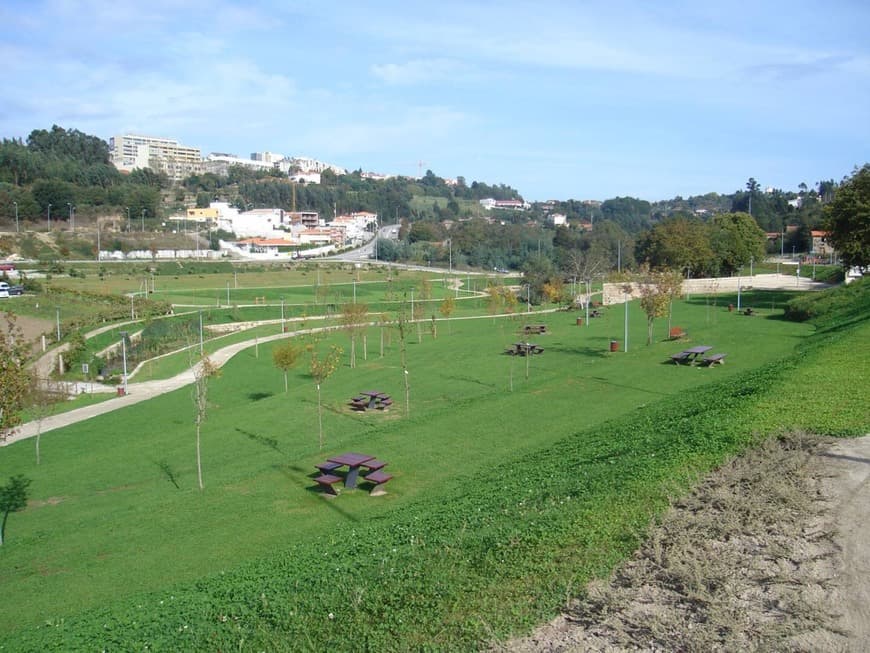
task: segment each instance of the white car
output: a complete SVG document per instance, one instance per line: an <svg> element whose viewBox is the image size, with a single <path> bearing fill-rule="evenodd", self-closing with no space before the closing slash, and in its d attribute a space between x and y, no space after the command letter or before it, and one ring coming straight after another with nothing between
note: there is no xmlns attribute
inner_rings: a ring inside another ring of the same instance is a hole
<svg viewBox="0 0 870 653"><path fill-rule="evenodd" d="M0 298L7 298L10 296L9 287L9 283L0 281Z"/></svg>

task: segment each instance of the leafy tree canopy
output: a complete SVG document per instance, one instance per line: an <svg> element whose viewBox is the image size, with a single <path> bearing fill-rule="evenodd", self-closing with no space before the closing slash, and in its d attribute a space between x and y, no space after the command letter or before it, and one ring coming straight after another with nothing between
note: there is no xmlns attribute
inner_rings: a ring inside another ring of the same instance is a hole
<svg viewBox="0 0 870 653"><path fill-rule="evenodd" d="M866 164L858 170L837 189L832 202L826 208L826 220L825 225L829 232L829 241L839 253L844 265L848 267L856 266L865 271L870 265L870 164Z"/></svg>

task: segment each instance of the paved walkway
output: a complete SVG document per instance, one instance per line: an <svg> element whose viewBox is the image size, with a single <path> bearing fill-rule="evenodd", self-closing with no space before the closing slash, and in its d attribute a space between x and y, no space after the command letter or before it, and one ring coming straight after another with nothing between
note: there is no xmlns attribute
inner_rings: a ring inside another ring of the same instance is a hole
<svg viewBox="0 0 870 653"><path fill-rule="evenodd" d="M0 446L5 446L12 443L76 423L115 410L150 399L165 393L171 392L194 382L196 366L168 379L156 380L137 383L128 383L128 393L123 396L117 396L100 403L80 408L44 418L40 421L33 421L21 425L4 441L0 441ZM229 345L220 349L210 356L211 361L220 367L236 354L258 342L263 343L307 333L312 330L305 330L271 335Z"/></svg>

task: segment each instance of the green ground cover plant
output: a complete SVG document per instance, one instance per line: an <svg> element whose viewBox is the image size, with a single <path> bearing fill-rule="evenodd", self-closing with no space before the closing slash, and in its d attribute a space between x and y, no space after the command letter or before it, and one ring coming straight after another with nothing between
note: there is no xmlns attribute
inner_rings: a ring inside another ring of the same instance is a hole
<svg viewBox="0 0 870 653"><path fill-rule="evenodd" d="M695 299L675 304L675 320L688 330L694 343L708 343L729 353L727 365L710 369L672 365L667 358L682 345L659 341L644 347L645 319L635 304L630 309L631 345L627 354L608 352L609 339L622 332L623 308L612 307L586 327L562 312L535 316L548 326L544 355L532 358L529 379L523 378L523 361L502 354L525 317L455 320L451 335L408 340L412 411L405 419L399 406L387 414L352 414L345 402L364 387L386 390L401 402L397 336L394 332L383 359L374 346L354 371L343 367L325 384L327 450L366 450L388 460L396 475L388 495L379 499L354 491L327 503L311 486L310 470L326 453L317 451L315 393L304 369L290 371L290 393L283 393L283 377L262 350L257 360L249 348L228 364L210 392L215 406L204 436L205 492L194 491L192 409L188 389L43 436L43 464L34 470L31 447L25 442L3 449L3 472L32 474L35 505L17 516L16 536L4 553L3 584L18 610L0 619L6 650L103 648L166 650L321 650L356 643L359 649L470 650L546 619L590 578L602 575L634 548L650 519L699 475L764 434L775 422L765 418L771 401L807 381L792 373L796 365L819 373L831 344L847 350L867 335L861 324L807 338L814 326L764 316L745 318ZM866 416L847 407L839 412L841 434L867 429ZM173 469L180 488L168 480L165 469Z"/></svg>

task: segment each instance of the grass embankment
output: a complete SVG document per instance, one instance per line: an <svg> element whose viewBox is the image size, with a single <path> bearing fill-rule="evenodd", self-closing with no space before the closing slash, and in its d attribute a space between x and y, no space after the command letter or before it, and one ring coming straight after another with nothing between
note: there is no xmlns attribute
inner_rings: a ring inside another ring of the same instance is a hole
<svg viewBox="0 0 870 653"><path fill-rule="evenodd" d="M858 312L849 328L827 328L806 341L807 325L731 314L700 303L678 305L676 322L691 332L694 343L708 343L729 354L725 367L701 370L662 362L682 344L660 342L613 355L606 352L608 340L621 332L622 310L610 309L588 327L568 326L573 317L558 313L541 320L551 326L545 353L530 360L530 379L524 379L525 360L499 355L517 325L488 319L455 322L452 335L409 346L412 392L411 417L404 418L396 335L384 359L372 357L355 370L341 369L327 384L327 449L316 451L316 412L310 380L297 370L291 394L283 395L280 373L248 350L233 361L213 387L214 413L206 428L206 492L193 490L191 405L187 390L43 437L43 464L36 469L27 442L7 449L4 472L29 474L41 504L11 518L2 581L17 609L4 623L7 650L112 648L166 650L322 650L326 648L472 650L488 640L521 631L550 616L589 579L605 574L635 547L652 516L708 469L770 431L805 424L830 400L830 393L805 391L803 404L790 404L799 387L835 390L839 410L821 418L829 432L858 433L867 429L863 390L866 371L869 311ZM356 491L327 502L311 489L310 466L329 452L364 450L387 460L396 477L381 500ZM343 403L360 389L377 386L399 399L393 413L361 416L346 413ZM641 342L645 327L640 311L633 311L632 341ZM155 590L111 601L119 591ZM73 606L107 605L78 614Z"/></svg>

